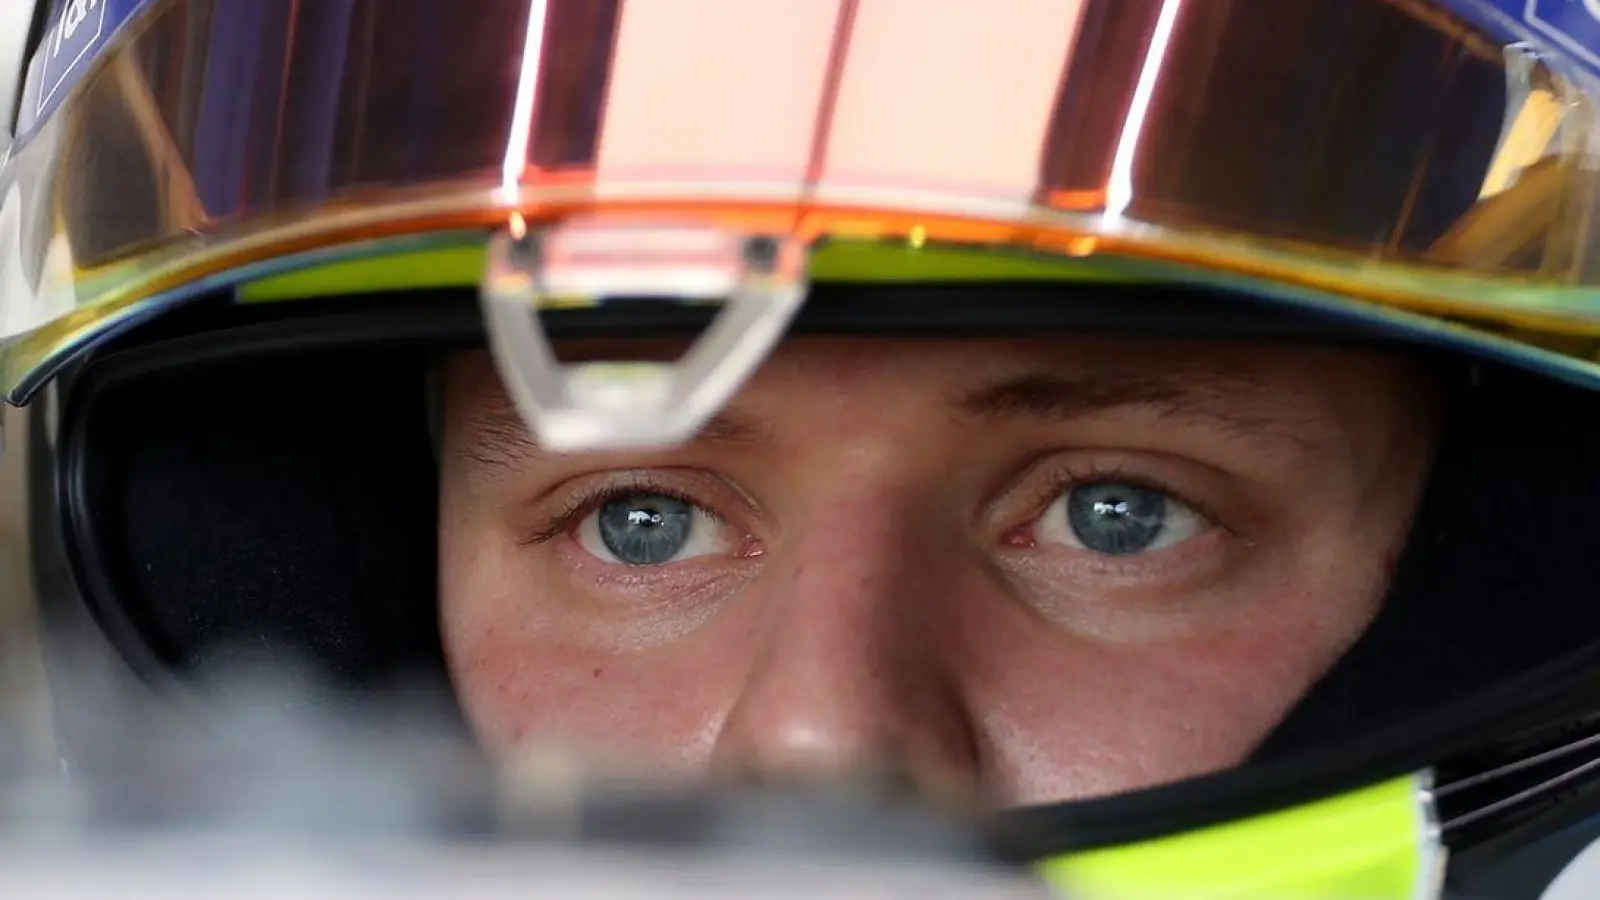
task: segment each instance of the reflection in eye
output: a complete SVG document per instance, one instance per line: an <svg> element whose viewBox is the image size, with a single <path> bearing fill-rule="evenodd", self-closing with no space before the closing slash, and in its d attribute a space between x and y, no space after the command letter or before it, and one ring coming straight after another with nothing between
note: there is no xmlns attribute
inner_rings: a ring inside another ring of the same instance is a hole
<svg viewBox="0 0 1600 900"><path fill-rule="evenodd" d="M1194 510L1172 497L1157 490L1126 482L1104 481L1074 485L1047 509L1038 526L1038 538L1107 555L1130 555L1171 546L1201 533L1207 526L1205 519Z"/></svg>
<svg viewBox="0 0 1600 900"><path fill-rule="evenodd" d="M635 492L613 497L585 516L579 526L577 540L583 548L604 561L639 567L659 565L725 550L715 517L689 502L659 493Z"/></svg>

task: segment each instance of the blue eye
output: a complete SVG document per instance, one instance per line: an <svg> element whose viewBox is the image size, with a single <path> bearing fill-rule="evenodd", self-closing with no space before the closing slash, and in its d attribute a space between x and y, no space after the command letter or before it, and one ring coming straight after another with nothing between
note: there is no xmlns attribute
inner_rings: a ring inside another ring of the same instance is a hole
<svg viewBox="0 0 1600 900"><path fill-rule="evenodd" d="M688 558L725 551L726 540L714 516L694 504L659 493L637 492L615 497L603 503L586 517L580 525L577 536L579 545L604 561L635 567L658 566Z"/></svg>
<svg viewBox="0 0 1600 900"><path fill-rule="evenodd" d="M1160 493L1133 485L1117 483L1099 483L1076 488L1067 493L1066 512L1071 531L1086 548L1110 555L1122 555L1140 552L1154 544L1165 528L1166 498Z"/></svg>
<svg viewBox="0 0 1600 900"><path fill-rule="evenodd" d="M598 530L605 547L624 564L641 566L658 565L671 560L685 545L693 530L693 507L679 500L661 495L637 495L609 501L598 509Z"/></svg>
<svg viewBox="0 0 1600 900"><path fill-rule="evenodd" d="M1128 556L1176 544L1205 530L1207 523L1198 513L1173 497L1158 490L1127 482L1105 481L1076 485L1066 491L1046 512L1038 527L1038 537L1105 555Z"/></svg>

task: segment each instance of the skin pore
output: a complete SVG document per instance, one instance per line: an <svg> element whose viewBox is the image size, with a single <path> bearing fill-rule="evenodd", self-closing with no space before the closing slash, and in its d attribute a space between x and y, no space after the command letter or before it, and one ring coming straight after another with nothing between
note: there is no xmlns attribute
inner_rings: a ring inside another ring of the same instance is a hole
<svg viewBox="0 0 1600 900"><path fill-rule="evenodd" d="M547 743L574 748L596 763L641 766L660 776L814 777L874 767L895 767L929 790L1008 804L1083 797L1159 783L1239 763L1375 615L1407 533L1433 452L1437 398L1420 366L1372 351L1074 337L1007 341L914 341L789 339L695 443L663 452L555 456L531 444L485 353L461 355L442 367L441 619L449 665L473 729L498 754ZM604 357L676 351L635 345L590 349Z"/></svg>

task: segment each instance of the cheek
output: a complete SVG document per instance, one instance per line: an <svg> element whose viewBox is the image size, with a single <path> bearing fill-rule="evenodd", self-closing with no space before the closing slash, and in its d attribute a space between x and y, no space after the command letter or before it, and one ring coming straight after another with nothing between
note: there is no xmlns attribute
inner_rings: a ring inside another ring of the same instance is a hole
<svg viewBox="0 0 1600 900"><path fill-rule="evenodd" d="M740 677L749 663L737 652L752 642L717 637L740 624L731 621L684 639L638 649L619 649L616 642L598 641L595 612L574 599L540 591L554 577L464 490L447 478L442 490L439 542L440 629L451 681L470 726L491 754L504 757L523 749L564 749L599 769L637 770L642 759L652 772L694 774L704 770Z"/></svg>
<svg viewBox="0 0 1600 900"><path fill-rule="evenodd" d="M989 647L1006 647L1002 656L968 648L968 701L986 743L986 790L1003 803L1035 803L1108 794L1216 771L1239 764L1367 624L1373 604L1338 585L1312 594L1280 595L1278 607L1251 615L1226 617L1150 642L1110 643L1037 627L982 641ZM1345 608L1346 614L1330 617L1325 609L1330 601Z"/></svg>
<svg viewBox="0 0 1600 900"><path fill-rule="evenodd" d="M1275 660L1260 660L1259 649L1219 640L1148 647L1082 647L1055 655L1043 666L1024 656L1016 658L1017 667L1006 681L993 685L996 697L982 706L983 726L992 754L990 790L1006 803L1032 803L1113 793L1222 769L1238 763L1281 716L1303 685L1269 674ZM1049 672L1048 678L1022 681L1023 672Z"/></svg>
<svg viewBox="0 0 1600 900"><path fill-rule="evenodd" d="M503 637L490 625L476 641L463 641L453 668L458 690L474 726L492 753L501 756L540 746L563 748L592 764L630 767L647 762L652 769L697 770L708 757L718 721L717 705L705 689L712 676L701 661L676 658L638 659L531 637ZM666 685L691 685L689 690L670 690Z"/></svg>
<svg viewBox="0 0 1600 900"><path fill-rule="evenodd" d="M446 650L452 678L470 724L492 754L501 757L540 747L568 751L596 769L692 776L705 771L745 661L732 651L740 643L698 639L631 652L596 646L583 639L584 627L545 613L517 614L516 609L537 610L539 597L520 593L513 602L476 605L480 613L497 610L495 615L452 616L446 604Z"/></svg>

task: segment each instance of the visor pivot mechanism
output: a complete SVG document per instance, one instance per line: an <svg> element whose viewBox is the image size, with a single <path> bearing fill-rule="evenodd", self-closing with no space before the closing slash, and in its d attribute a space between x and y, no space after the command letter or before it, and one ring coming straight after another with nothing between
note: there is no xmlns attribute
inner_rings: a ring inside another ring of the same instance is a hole
<svg viewBox="0 0 1600 900"><path fill-rule="evenodd" d="M807 249L792 236L740 233L698 224L570 220L533 228L516 216L509 227L491 236L481 300L491 348L500 376L537 442L554 453L664 447L688 441L742 386L776 344L806 296ZM614 301L717 306L712 322L678 361L616 360L563 363L555 355L541 315L550 308L594 308Z"/></svg>

